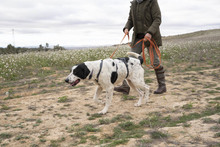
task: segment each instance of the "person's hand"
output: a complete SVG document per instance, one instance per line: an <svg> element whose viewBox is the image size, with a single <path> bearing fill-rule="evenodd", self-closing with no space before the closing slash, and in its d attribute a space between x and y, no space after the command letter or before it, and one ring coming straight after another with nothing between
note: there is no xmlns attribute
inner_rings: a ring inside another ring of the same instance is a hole
<svg viewBox="0 0 220 147"><path fill-rule="evenodd" d="M125 29L124 32L126 34L130 33L129 32L128 29Z"/></svg>
<svg viewBox="0 0 220 147"><path fill-rule="evenodd" d="M147 41L147 38L151 40L152 36L150 33L147 33L144 38L144 41Z"/></svg>

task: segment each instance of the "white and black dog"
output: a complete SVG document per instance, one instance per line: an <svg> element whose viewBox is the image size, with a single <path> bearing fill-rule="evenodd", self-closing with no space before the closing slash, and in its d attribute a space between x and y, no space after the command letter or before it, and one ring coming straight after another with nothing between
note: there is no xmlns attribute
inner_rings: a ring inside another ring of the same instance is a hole
<svg viewBox="0 0 220 147"><path fill-rule="evenodd" d="M93 61L89 61L76 65L72 67L71 72L68 76L65 81L66 82L73 86L77 85L81 80L92 80L98 85L93 99L94 99L95 102L99 102L98 99L103 89L107 90L106 91L106 99L105 106L103 110L99 112L99 114L103 114L107 113L108 109L111 104L112 97L113 95L114 85L121 83L122 83L125 79L131 88L132 88L139 93L140 97L136 105L134 106L141 106L141 104L143 104L147 102L149 95L149 86L145 84L144 79L144 69L142 68L143 58L138 54L132 52L128 52L129 57L113 59L108 58L108 59Z"/></svg>

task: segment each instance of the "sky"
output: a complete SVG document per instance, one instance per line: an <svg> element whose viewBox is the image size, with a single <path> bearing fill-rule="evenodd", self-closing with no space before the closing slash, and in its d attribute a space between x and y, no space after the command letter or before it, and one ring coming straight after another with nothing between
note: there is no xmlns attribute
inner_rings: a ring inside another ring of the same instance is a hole
<svg viewBox="0 0 220 147"><path fill-rule="evenodd" d="M98 46L118 44L121 40L124 34L123 34L122 30L127 20L130 7L130 0L1 0L0 9L0 47L7 47L8 43L18 47L22 47L37 46L41 45L45 46L46 42L51 47L55 45L66 46ZM160 27L162 36L174 35L209 29L220 29L220 0L158 0L162 15L162 23ZM132 31L130 33L131 36Z"/></svg>

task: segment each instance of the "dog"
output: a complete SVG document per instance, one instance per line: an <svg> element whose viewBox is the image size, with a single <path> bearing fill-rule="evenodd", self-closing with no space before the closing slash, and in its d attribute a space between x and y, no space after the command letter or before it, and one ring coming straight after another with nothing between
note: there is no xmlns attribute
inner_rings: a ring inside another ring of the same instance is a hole
<svg viewBox="0 0 220 147"><path fill-rule="evenodd" d="M69 85L74 86L76 85L81 81L85 80L89 80L94 81L97 86L95 94L93 98L94 102L99 102L98 98L104 88L106 91L106 97L105 106L102 111L98 112L100 114L106 114L111 103L113 95L114 85L120 84L121 83L125 80L126 80L130 87L134 89L135 91L139 93L139 99L135 106L140 106L148 101L149 93L149 87L144 81L144 70L142 67L143 62L143 58L138 54L133 52L128 52L128 57L113 59L108 58L103 60L89 61L73 66L70 73L65 80L65 82L71 84Z"/></svg>

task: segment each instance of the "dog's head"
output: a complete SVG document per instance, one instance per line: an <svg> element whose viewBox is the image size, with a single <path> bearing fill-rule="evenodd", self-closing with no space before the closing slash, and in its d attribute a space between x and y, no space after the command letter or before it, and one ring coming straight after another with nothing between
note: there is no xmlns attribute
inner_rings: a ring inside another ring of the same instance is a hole
<svg viewBox="0 0 220 147"><path fill-rule="evenodd" d="M73 86L77 85L80 81L81 80L87 79L85 78L89 75L90 71L86 65L84 64L86 63L84 63L77 65L73 66L70 73L66 79L65 82L69 83L72 87Z"/></svg>

